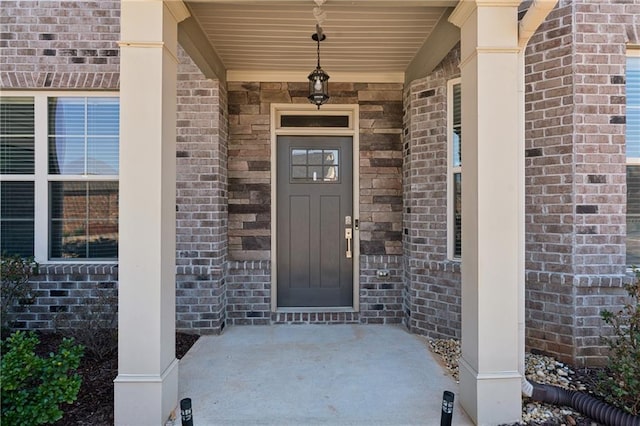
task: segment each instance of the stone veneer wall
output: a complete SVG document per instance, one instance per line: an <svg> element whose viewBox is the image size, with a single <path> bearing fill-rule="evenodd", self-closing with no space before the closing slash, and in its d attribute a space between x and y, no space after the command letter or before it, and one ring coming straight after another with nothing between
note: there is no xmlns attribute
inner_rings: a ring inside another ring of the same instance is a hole
<svg viewBox="0 0 640 426"><path fill-rule="evenodd" d="M460 336L461 322L461 290L460 261L447 260L447 81L459 77L459 48L455 48L428 77L414 81L405 91L403 192L404 192L404 304L406 325L413 332L436 338L456 338Z"/></svg>
<svg viewBox="0 0 640 426"><path fill-rule="evenodd" d="M351 322L355 321L377 323L399 322L402 316L401 293L397 255L401 254L401 219L402 195L401 180L402 84L334 83L330 85L331 103L360 104L360 212L361 270L361 315L326 316L279 316L270 312L271 277L270 250L271 235L270 128L270 103L307 103L307 83L278 83L232 82L228 84L229 98L229 262L227 283L228 293L228 321L234 324L263 324L271 322ZM389 278L372 278L377 269L389 269Z"/></svg>
<svg viewBox="0 0 640 426"><path fill-rule="evenodd" d="M181 331L196 332L201 334L218 333L224 328L226 319L227 291L225 278L227 258L227 166L228 124L226 87L217 80L207 79L184 51L180 47L179 56L177 95L177 157L176 268L176 328Z"/></svg>
<svg viewBox="0 0 640 426"><path fill-rule="evenodd" d="M120 31L120 1L44 1L32 2L3 0L0 9L0 88L6 96L11 89L26 90L105 90L114 91L119 89L119 49L117 45ZM86 304L116 299L118 272L117 263L101 264L40 264L40 274L32 279L33 303L15 306L17 328L36 329L54 329L62 319L65 325L76 326L86 312Z"/></svg>
<svg viewBox="0 0 640 426"><path fill-rule="evenodd" d="M625 241L626 182L625 169L625 44L639 42L637 22L640 6L637 2L619 3L562 0L532 39L526 53L526 193L527 345L579 364L601 364L607 357L599 337L605 332L599 314L603 308L614 309L622 303L624 292L621 287L626 278Z"/></svg>

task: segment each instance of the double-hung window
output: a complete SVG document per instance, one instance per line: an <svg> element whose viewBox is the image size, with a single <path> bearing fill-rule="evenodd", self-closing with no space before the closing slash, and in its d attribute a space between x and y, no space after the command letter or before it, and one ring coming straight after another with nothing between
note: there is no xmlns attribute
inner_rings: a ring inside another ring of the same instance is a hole
<svg viewBox="0 0 640 426"><path fill-rule="evenodd" d="M460 79L458 78L449 81L447 85L447 126L448 148L448 173L447 177L448 187L448 257L451 259L460 259L462 254L461 213L461 185L462 171L461 144L462 140L461 103L461 86Z"/></svg>
<svg viewBox="0 0 640 426"><path fill-rule="evenodd" d="M72 260L77 261L116 260L118 243L119 99L111 95L75 95L63 94L59 96L42 94L0 96L0 224L2 252L36 257L38 261Z"/></svg>
<svg viewBox="0 0 640 426"><path fill-rule="evenodd" d="M626 87L626 146L627 168L627 239L626 248L627 254L626 258L628 266L640 266L640 50L629 50L627 58Z"/></svg>

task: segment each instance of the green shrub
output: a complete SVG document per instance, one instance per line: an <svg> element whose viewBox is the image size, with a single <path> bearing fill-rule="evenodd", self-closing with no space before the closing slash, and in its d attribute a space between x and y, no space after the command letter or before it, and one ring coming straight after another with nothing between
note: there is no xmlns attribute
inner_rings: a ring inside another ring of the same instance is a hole
<svg viewBox="0 0 640 426"><path fill-rule="evenodd" d="M0 344L2 356L0 371L1 413L1 422L3 426L24 425L35 425L55 422L62 417L63 412L60 408L61 403L72 403L77 397L81 382L80 375L71 371L78 368L83 351L82 346L74 344L72 339L64 339L60 345L57 353L50 353L48 357L40 357L34 352L39 340L36 335L17 331Z"/></svg>
<svg viewBox="0 0 640 426"><path fill-rule="evenodd" d="M604 321L613 327L614 336L605 339L610 348L610 353L607 376L601 377L598 391L608 402L625 410L634 415L640 414L640 306L638 302L640 298L640 271L634 270L636 277L635 281L625 287L630 297L628 302L621 310L616 313L604 310L601 315Z"/></svg>
<svg viewBox="0 0 640 426"><path fill-rule="evenodd" d="M9 256L3 253L0 259L1 293L1 303L2 329L7 328L10 324L10 308L17 302L24 303L28 303L32 301L31 287L29 285L30 278L39 273L39 266L33 257L27 258L23 258L18 255Z"/></svg>

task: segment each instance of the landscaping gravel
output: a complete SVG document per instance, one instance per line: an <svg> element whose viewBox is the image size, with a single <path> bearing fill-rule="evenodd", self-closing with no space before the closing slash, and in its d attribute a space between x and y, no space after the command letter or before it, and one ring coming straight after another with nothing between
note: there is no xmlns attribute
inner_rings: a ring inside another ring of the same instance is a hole
<svg viewBox="0 0 640 426"><path fill-rule="evenodd" d="M554 385L567 389L594 393L588 386L593 386L594 381L589 379L596 373L594 369L589 373L583 371L579 375L568 365L558 361L552 357L537 354L525 353L525 374L527 379L537 383ZM522 425L546 425L585 426L596 426L599 424L568 407L559 407L534 401L525 397L522 406ZM446 368L457 381L459 380L458 371L458 363L461 353L459 341L452 339L430 339L428 342L431 350L440 356Z"/></svg>

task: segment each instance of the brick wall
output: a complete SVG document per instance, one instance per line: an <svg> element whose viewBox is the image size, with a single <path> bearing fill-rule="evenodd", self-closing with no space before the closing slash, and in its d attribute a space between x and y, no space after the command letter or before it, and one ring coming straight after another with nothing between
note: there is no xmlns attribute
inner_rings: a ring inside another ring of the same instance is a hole
<svg viewBox="0 0 640 426"><path fill-rule="evenodd" d="M120 1L11 1L3 0L0 9L0 87L7 88L34 89L117 89L119 85L119 49L117 45L120 31L119 19L120 13Z"/></svg>
<svg viewBox="0 0 640 426"><path fill-rule="evenodd" d="M403 302L403 267L402 256L394 255L365 255L360 258L360 318L362 323L371 324L394 324L401 323L404 317ZM387 276L379 276L379 271Z"/></svg>
<svg viewBox="0 0 640 426"><path fill-rule="evenodd" d="M119 32L120 1L7 1L3 0L0 9L0 89L50 89L117 90L119 86L119 50L117 43ZM42 264L40 268L40 274L32 279L34 300L32 304L16 306L17 328L50 329L60 326L78 326L86 313L88 304L101 304L101 300L113 302L117 296L117 284L118 276L116 264Z"/></svg>
<svg viewBox="0 0 640 426"><path fill-rule="evenodd" d="M227 316L229 324L242 325L267 325L271 323L271 267L269 261L229 261L227 276Z"/></svg>
<svg viewBox="0 0 640 426"><path fill-rule="evenodd" d="M39 275L32 277L31 282L33 300L27 304L20 304L13 307L12 311L15 315L14 327L20 329L36 329L51 330L59 327L76 326L82 326L82 320L87 312L87 304L92 303L99 305L102 300L106 303L117 298L117 286L118 274L117 265L94 265L66 264L64 265L41 265L39 269ZM100 310L106 306L95 306Z"/></svg>
<svg viewBox="0 0 640 426"><path fill-rule="evenodd" d="M439 338L459 337L461 324L460 309L461 298L460 279L460 262L447 260L447 81L459 77L459 49L455 48L429 76L413 82L405 91L403 192L404 196L404 277L405 321L410 330L417 333Z"/></svg>
<svg viewBox="0 0 640 426"><path fill-rule="evenodd" d="M225 87L216 80L207 79L180 47L179 56L177 95L177 162L176 263L177 267L176 292L177 330L196 332L203 334L218 333L225 325L227 289L225 280L227 255L227 153L228 123Z"/></svg>
<svg viewBox="0 0 640 426"><path fill-rule="evenodd" d="M596 364L605 362L605 351L598 337L605 333L598 313L604 308L613 309L620 305L624 292L621 287L625 279L625 214L626 204L624 132L625 100L624 87L625 43L638 43L637 20L640 4L578 1L560 1L559 5L532 39L526 54L526 192L527 345L580 364Z"/></svg>

